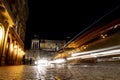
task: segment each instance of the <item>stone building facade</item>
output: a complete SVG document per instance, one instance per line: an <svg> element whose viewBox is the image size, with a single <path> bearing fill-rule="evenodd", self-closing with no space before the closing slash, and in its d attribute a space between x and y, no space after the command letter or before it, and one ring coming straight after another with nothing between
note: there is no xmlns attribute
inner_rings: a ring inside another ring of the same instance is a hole
<svg viewBox="0 0 120 80"><path fill-rule="evenodd" d="M66 42L65 40L54 40L40 39L34 38L36 39L32 39L31 44L31 49L27 50L26 51L26 59L29 65L29 62L32 58L32 64L36 63L34 62L40 60L42 59L43 61L43 59L47 60L45 59L49 60L53 59L52 58L59 50L60 49L63 47Z"/></svg>
<svg viewBox="0 0 120 80"><path fill-rule="evenodd" d="M18 64L22 64L22 59L24 55L24 44L25 36L26 22L28 18L28 4L27 0L0 0L0 65L9 65Z"/></svg>

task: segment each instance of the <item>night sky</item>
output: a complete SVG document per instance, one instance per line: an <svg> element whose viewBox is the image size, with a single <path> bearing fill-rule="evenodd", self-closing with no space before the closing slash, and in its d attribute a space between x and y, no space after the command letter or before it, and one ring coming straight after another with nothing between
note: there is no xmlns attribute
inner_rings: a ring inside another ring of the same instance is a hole
<svg viewBox="0 0 120 80"><path fill-rule="evenodd" d="M28 0L29 12L29 16L28 20L26 24L26 30L25 45L25 49L29 49L30 48L31 40L34 36L34 35L38 35L40 39L60 40L67 40L69 41L71 39L80 32L86 28L100 18L109 12L113 9L120 4L120 0L94 0L96 1L88 0L80 0L79 2L73 1L50 1L32 0Z"/></svg>

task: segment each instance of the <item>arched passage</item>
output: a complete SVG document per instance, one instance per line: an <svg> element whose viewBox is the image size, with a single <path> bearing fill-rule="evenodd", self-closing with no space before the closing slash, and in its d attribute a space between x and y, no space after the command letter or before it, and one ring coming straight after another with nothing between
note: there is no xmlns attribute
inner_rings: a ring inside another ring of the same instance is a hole
<svg viewBox="0 0 120 80"><path fill-rule="evenodd" d="M1 22L0 25L0 65L1 63L1 62L3 51L4 40L5 34L5 30L3 25L2 24Z"/></svg>

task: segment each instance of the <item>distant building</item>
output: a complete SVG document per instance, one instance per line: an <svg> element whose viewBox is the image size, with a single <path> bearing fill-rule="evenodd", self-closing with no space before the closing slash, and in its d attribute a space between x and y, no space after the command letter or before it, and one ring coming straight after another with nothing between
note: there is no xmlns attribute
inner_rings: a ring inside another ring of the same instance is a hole
<svg viewBox="0 0 120 80"><path fill-rule="evenodd" d="M31 59L32 59L32 64L36 63L35 62L35 61L43 59L51 60L53 55L55 55L58 50L63 47L66 42L65 40L48 40L35 38L31 40L31 49L27 50L26 51L26 59L28 64L29 64Z"/></svg>

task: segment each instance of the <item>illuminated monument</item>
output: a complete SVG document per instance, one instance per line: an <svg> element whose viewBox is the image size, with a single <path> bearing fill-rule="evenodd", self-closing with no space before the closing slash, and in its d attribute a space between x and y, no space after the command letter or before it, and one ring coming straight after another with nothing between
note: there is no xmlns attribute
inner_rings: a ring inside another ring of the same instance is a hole
<svg viewBox="0 0 120 80"><path fill-rule="evenodd" d="M51 60L53 55L55 55L56 54L58 50L62 48L66 42L65 40L54 40L40 39L35 37L35 38L31 40L31 49L27 50L26 51L26 58L29 63L30 59L32 59L32 63L34 64L34 62L38 60L43 59Z"/></svg>

